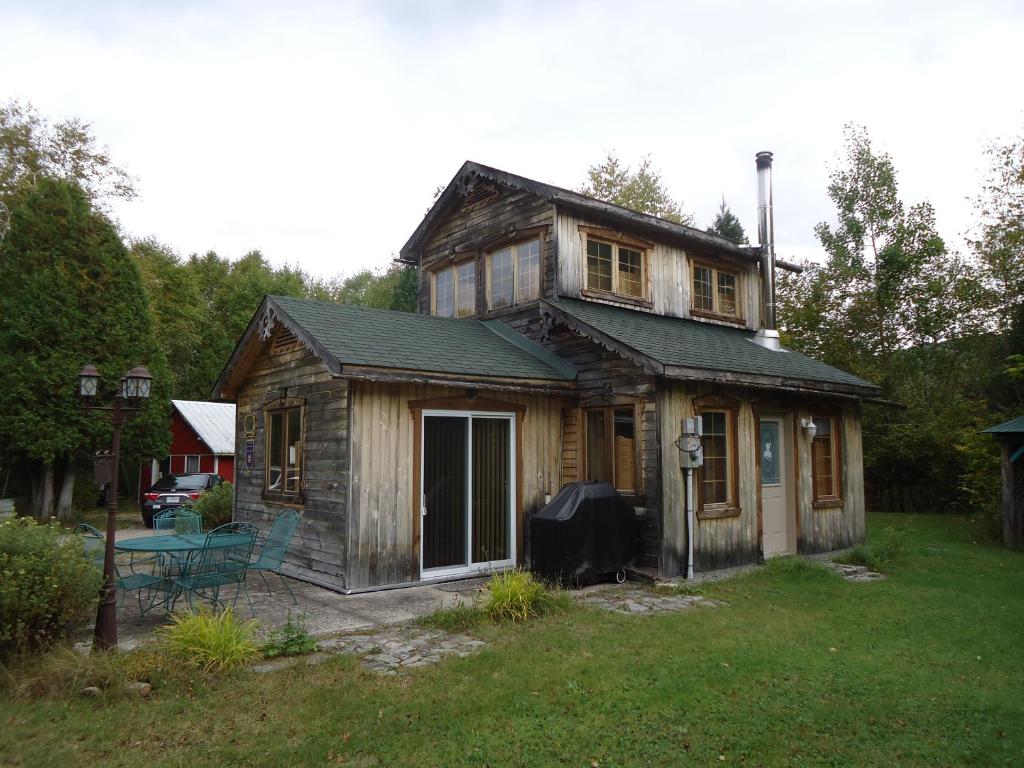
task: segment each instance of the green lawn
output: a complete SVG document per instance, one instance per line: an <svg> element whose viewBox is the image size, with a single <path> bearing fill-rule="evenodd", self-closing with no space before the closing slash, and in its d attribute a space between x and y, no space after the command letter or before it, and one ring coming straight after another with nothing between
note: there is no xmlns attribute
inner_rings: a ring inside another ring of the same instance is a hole
<svg viewBox="0 0 1024 768"><path fill-rule="evenodd" d="M152 699L0 701L0 765L225 765L476 766L877 765L1024 765L1024 555L973 542L970 524L955 518L874 515L868 529L908 528L907 550L885 582L849 584L826 570L783 563L704 590L729 606L661 616L620 616L577 608L523 627L480 630L490 644L481 654L391 678L366 672L349 656L322 665L260 676L245 672L187 689L171 686L155 692Z"/></svg>

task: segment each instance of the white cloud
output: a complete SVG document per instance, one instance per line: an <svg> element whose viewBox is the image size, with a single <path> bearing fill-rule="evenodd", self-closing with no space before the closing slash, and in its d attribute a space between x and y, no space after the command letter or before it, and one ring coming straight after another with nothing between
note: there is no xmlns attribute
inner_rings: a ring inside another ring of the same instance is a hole
<svg viewBox="0 0 1024 768"><path fill-rule="evenodd" d="M232 258L257 247L276 263L296 263L313 273L330 274L388 262L417 224L437 187L467 158L568 187L581 183L586 167L612 148L629 161L649 152L673 191L702 225L710 220L723 194L750 230L755 206L753 154L763 148L776 152L776 217L780 254L802 256L816 253L812 226L830 215L826 165L841 149L843 123L865 123L878 146L893 153L906 201L929 198L937 208L940 231L953 242L968 226L986 139L1020 133L1024 123L1019 86L1022 11L1011 3L852 4L848 3L442 3L293 4L288 11L268 3L48 5L0 9L4 43L0 50L0 96L30 99L49 117L78 115L94 122L97 135L141 182L142 199L117 210L126 231L136 236L154 235L184 253L213 249Z"/></svg>

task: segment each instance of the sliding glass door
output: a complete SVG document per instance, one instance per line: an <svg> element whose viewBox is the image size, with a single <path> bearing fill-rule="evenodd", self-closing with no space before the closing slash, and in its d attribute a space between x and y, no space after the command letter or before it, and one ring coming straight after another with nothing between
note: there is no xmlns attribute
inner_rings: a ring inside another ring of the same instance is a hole
<svg viewBox="0 0 1024 768"><path fill-rule="evenodd" d="M423 575L428 577L484 570L513 563L515 548L515 516L514 415L506 414L438 411L423 413L421 484L421 559Z"/></svg>

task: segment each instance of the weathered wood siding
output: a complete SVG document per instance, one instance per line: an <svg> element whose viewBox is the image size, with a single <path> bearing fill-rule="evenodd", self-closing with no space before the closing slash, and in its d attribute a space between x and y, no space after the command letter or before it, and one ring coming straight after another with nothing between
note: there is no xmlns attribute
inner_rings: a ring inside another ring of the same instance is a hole
<svg viewBox="0 0 1024 768"><path fill-rule="evenodd" d="M461 390L425 385L352 382L350 396L352 474L348 536L348 584L353 588L418 580L418 555L414 543L414 498L418 490L414 488L414 421L409 402L449 398L463 394ZM525 542L525 520L545 503L545 496L557 493L560 481L561 424L564 402L561 398L528 394L494 393L494 399L525 406L520 440L522 465L519 486L522 490L521 508L523 513L517 532L517 545L521 552Z"/></svg>
<svg viewBox="0 0 1024 768"><path fill-rule="evenodd" d="M286 345L275 354L267 341L237 395L235 506L234 520L254 523L266 531L283 508L296 508L300 514L300 524L284 567L287 573L338 589L344 588L346 504L348 485L348 386L346 381L333 378L326 366L304 348L296 344ZM288 387L288 395L294 401L304 400L302 469L304 502L300 504L267 501L263 499L266 441L264 407L278 402L282 387ZM253 469L246 471L244 421L247 414L255 415L257 428Z"/></svg>
<svg viewBox="0 0 1024 768"><path fill-rule="evenodd" d="M505 191L494 200L470 209L457 211L442 221L424 245L421 258L418 309L422 314L431 314L431 272L449 262L461 262L472 257L477 262L476 307L478 315L486 314L486 284L484 252L477 245L507 235L510 231L521 231L528 228L548 225L542 256L541 297L553 298L555 289L555 253L551 228L554 217L554 208L531 193ZM455 253L457 245L465 248L467 244L474 245L470 251Z"/></svg>
<svg viewBox="0 0 1024 768"><path fill-rule="evenodd" d="M694 542L695 572L702 572L756 562L759 558L757 473L756 454L756 428L753 408L749 397L739 396L738 422L736 430L739 516L719 519L696 520ZM719 391L704 385L695 385L667 380L658 380L657 404L662 460L662 495L663 557L662 576L673 577L685 573L687 552L684 472L678 467L678 449L675 444L680 428L680 419L694 416L693 398Z"/></svg>
<svg viewBox="0 0 1024 768"><path fill-rule="evenodd" d="M652 313L689 319L691 299L690 253L679 247L655 241L651 252L648 282L651 291ZM601 227L601 223L582 218L562 208L557 209L554 230L557 241L558 281L558 295L616 304L613 300L594 298L583 294L586 269L585 238L580 231L581 226ZM744 318L748 328L757 329L760 318L760 282L756 267L737 267L742 273L741 289ZM623 302L622 306L637 308L633 303Z"/></svg>
<svg viewBox="0 0 1024 768"><path fill-rule="evenodd" d="M842 442L840 447L842 462L842 506L816 509L813 504L812 468L810 443L801 429L797 441L799 479L797 496L799 521L798 551L802 553L817 553L846 548L863 541L865 537L865 504L860 407L847 405L842 408ZM798 420L811 417L810 409L800 407L797 413Z"/></svg>

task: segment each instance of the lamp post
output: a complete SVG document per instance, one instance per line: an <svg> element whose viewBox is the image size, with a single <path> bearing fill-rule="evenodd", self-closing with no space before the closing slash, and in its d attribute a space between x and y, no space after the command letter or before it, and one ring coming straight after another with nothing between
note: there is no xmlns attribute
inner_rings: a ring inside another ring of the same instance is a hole
<svg viewBox="0 0 1024 768"><path fill-rule="evenodd" d="M117 644L115 557L115 543L121 430L129 415L140 409L139 400L149 399L152 377L144 366L136 366L121 379L120 387L112 396L102 399L109 402L96 402L99 395L99 373L93 365L87 364L79 374L79 393L89 409L109 412L113 431L111 450L111 477L109 490L102 586L95 627L94 646L102 650L115 648Z"/></svg>

